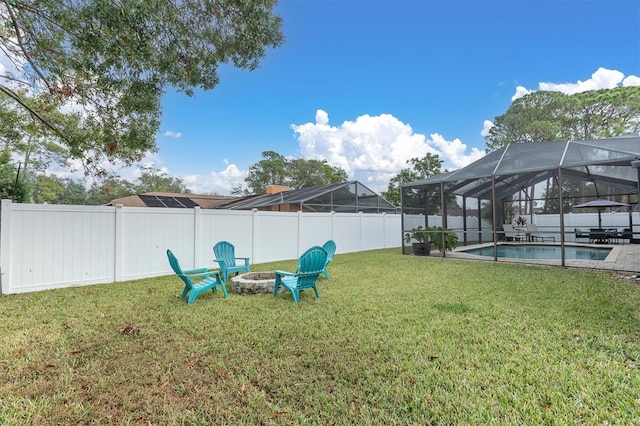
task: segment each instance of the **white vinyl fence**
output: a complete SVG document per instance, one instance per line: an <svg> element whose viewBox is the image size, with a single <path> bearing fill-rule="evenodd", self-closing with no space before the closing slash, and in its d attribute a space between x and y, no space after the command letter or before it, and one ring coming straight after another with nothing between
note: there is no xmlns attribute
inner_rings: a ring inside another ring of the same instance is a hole
<svg viewBox="0 0 640 426"><path fill-rule="evenodd" d="M234 244L237 257L250 257L252 264L296 258L308 248L332 239L337 243L337 254L401 246L401 215L350 213L304 213L187 209L60 205L15 204L8 200L2 200L0 238L1 294L21 293L49 289L127 280L171 274L165 251L171 248L184 268L207 266L216 267L212 247L217 241L226 240Z"/></svg>

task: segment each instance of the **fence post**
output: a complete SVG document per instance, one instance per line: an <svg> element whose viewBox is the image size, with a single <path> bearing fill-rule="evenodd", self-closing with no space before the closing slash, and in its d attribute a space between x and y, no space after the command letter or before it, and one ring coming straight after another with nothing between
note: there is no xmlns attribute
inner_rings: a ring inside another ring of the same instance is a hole
<svg viewBox="0 0 640 426"><path fill-rule="evenodd" d="M382 228L383 232L383 247L386 248L387 248L386 238L387 226L386 216L386 212L383 212L382 215L382 220L383 224Z"/></svg>
<svg viewBox="0 0 640 426"><path fill-rule="evenodd" d="M330 212L331 216L331 227L330 231L331 239L335 241L334 229L335 227L334 223L335 221L335 211L332 211Z"/></svg>
<svg viewBox="0 0 640 426"><path fill-rule="evenodd" d="M116 204L114 210L114 230L115 234L114 237L114 281L122 281L122 271L123 249L123 204Z"/></svg>
<svg viewBox="0 0 640 426"><path fill-rule="evenodd" d="M10 251L11 243L11 217L12 201L8 199L3 199L1 203L0 245L0 294L9 294L11 290L11 273L11 249Z"/></svg>
<svg viewBox="0 0 640 426"><path fill-rule="evenodd" d="M363 243L363 234L364 236L363 229L363 221L364 223L363 217L363 213L361 210L359 213L359 246L358 250L361 251L362 251Z"/></svg>
<svg viewBox="0 0 640 426"><path fill-rule="evenodd" d="M201 258L199 250L201 239L201 234L200 230L201 224L201 210L200 206L194 206L194 234L193 238L194 246L194 263L192 268L201 267L197 265L202 265Z"/></svg>
<svg viewBox="0 0 640 426"><path fill-rule="evenodd" d="M259 259L256 259L256 248L257 244L256 229L256 219L258 210L254 207L252 210L252 224L251 237L252 241L251 256L251 262L252 260L254 264L255 263L259 262Z"/></svg>
<svg viewBox="0 0 640 426"><path fill-rule="evenodd" d="M301 235L302 223L301 225L302 219L302 211L298 211L297 214L297 243L296 252L298 257L302 254L301 251Z"/></svg>

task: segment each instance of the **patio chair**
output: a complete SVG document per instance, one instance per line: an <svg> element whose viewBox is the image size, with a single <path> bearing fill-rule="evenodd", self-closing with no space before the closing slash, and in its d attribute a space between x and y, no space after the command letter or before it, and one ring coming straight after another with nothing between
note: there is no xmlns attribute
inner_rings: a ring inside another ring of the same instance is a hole
<svg viewBox="0 0 640 426"><path fill-rule="evenodd" d="M214 261L219 263L222 274L222 278L225 283L228 282L229 275L235 272L236 276L239 272L249 272L249 259L251 258L245 257L239 258L235 256L235 249L233 245L226 241L220 241L214 245L213 250L216 258ZM242 261L243 264L240 264L236 261Z"/></svg>
<svg viewBox="0 0 640 426"><path fill-rule="evenodd" d="M326 251L327 255L326 261L324 267L322 271L322 273L326 279L330 278L327 268L328 264L331 262L336 251L336 244L333 240L329 240L323 244L322 248Z"/></svg>
<svg viewBox="0 0 640 426"><path fill-rule="evenodd" d="M575 241L578 242L580 238L581 239L586 239L590 242L591 242L590 233L582 230L578 228L574 228L575 237Z"/></svg>
<svg viewBox="0 0 640 426"><path fill-rule="evenodd" d="M589 235L590 242L597 243L608 243L609 237L607 233L606 229L598 228L590 228Z"/></svg>
<svg viewBox="0 0 640 426"><path fill-rule="evenodd" d="M546 235L542 235L535 224L528 224L527 227L527 232L531 241L540 241L544 242L546 240L550 240L554 242L555 244L555 236Z"/></svg>
<svg viewBox="0 0 640 426"><path fill-rule="evenodd" d="M295 273L278 270L275 271L276 278L273 293L276 297L281 286L292 294L295 304L299 303L300 292L309 289L313 289L315 294L316 299L320 297L316 284L318 276L321 274L326 263L327 253L322 247L314 246L306 251L300 256L298 264L298 269Z"/></svg>
<svg viewBox="0 0 640 426"><path fill-rule="evenodd" d="M503 228L505 239L505 241L519 241L522 237L522 235L516 232L512 224L503 224Z"/></svg>
<svg viewBox="0 0 640 426"><path fill-rule="evenodd" d="M200 268L185 270L181 268L177 259L171 250L167 250L167 256L170 264L174 272L181 278L185 285L181 297L184 300L189 293L188 304L192 304L199 295L211 289L215 294L218 284L221 288L226 299L228 295L225 285L221 280L219 271L210 271L206 268ZM194 283L195 278L205 278Z"/></svg>

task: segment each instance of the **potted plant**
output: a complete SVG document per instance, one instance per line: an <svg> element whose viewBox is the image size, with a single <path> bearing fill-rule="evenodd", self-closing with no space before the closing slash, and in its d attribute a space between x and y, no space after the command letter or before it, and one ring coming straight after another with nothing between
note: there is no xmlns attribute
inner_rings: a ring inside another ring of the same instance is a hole
<svg viewBox="0 0 640 426"><path fill-rule="evenodd" d="M405 242L412 242L413 251L415 255L429 255L432 246L435 246L440 252L447 251L451 251L457 247L458 241L458 235L453 231L449 229L444 229L444 240L443 237L443 228L438 226L427 227L419 226L405 234Z"/></svg>
<svg viewBox="0 0 640 426"><path fill-rule="evenodd" d="M457 233L449 229L444 229L444 236L443 233L443 227L429 227L429 238L432 243L441 253L446 250L450 252L457 247L458 241L458 237Z"/></svg>
<svg viewBox="0 0 640 426"><path fill-rule="evenodd" d="M405 242L412 243L413 254L419 256L428 256L430 253L432 243L431 243L429 234L428 229L420 225L417 227L410 230L405 236Z"/></svg>

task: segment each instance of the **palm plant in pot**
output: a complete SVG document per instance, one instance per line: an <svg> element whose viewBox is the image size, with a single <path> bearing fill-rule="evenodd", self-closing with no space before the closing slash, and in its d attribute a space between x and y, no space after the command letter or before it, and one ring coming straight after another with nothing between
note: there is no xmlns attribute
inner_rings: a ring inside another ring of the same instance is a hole
<svg viewBox="0 0 640 426"><path fill-rule="evenodd" d="M449 229L444 229L444 234L442 227L436 226L428 227L418 226L405 234L405 242L412 243L412 246L414 255L419 255L426 256L430 255L431 246L435 246L440 252L446 251L451 251L456 248L459 240L457 233Z"/></svg>
<svg viewBox="0 0 640 426"><path fill-rule="evenodd" d="M412 243L413 254L419 256L429 256L431 248L430 233L428 229L420 225L417 227L412 229L407 233L405 235L405 242Z"/></svg>
<svg viewBox="0 0 640 426"><path fill-rule="evenodd" d="M457 233L450 229L445 229L443 234L443 228L434 226L435 227L429 227L429 238L432 243L441 253L445 250L449 252L456 248L459 240Z"/></svg>

